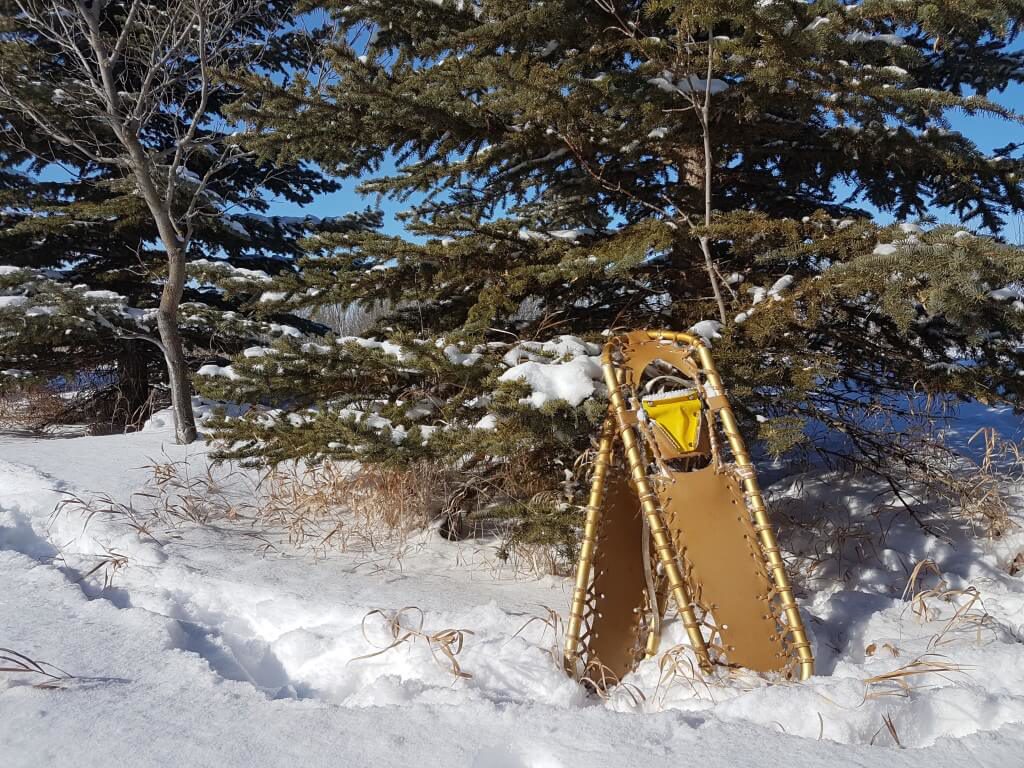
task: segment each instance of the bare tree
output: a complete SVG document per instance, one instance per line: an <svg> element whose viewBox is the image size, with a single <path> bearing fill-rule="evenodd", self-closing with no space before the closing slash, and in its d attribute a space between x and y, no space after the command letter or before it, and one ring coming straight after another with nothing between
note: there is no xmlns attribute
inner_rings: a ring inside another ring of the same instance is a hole
<svg viewBox="0 0 1024 768"><path fill-rule="evenodd" d="M198 218L223 212L210 183L225 176L247 153L234 143L223 141L223 132L206 130L214 116L210 107L221 86L217 70L260 54L253 38L259 28L255 21L263 4L252 0L14 0L13 35L58 55L44 62L0 62L0 110L17 116L49 141L95 165L117 167L133 182L151 214L168 262L157 314L158 338L145 334L138 335L159 347L166 361L178 443L190 443L196 438L189 374L177 314L186 282L186 263ZM39 99L41 90L53 89L46 72L58 72L61 93L53 92L51 100ZM173 135L172 143L153 137Z"/></svg>
<svg viewBox="0 0 1024 768"><path fill-rule="evenodd" d="M692 154L684 151L679 170L682 177L695 186L700 185L703 191L703 216L699 223L676 202L663 195L663 205L635 197L620 186L610 184L586 162L578 148L570 145L570 149L592 177L608 189L631 196L637 202L669 220L679 218L692 232L704 227L696 236L704 258L704 264L715 301L720 322L724 325L728 322L726 305L721 285L729 286L722 278L711 249L711 240L707 232L713 218L714 155L711 129L712 117L712 95L728 86L725 82L714 78L715 50L712 22L706 22L706 43L698 41L694 30L700 26L697 18L693 17L687 29L679 29L680 43L669 46L675 53L674 61L665 63L676 69L685 69L706 52L706 77L702 78L692 74L687 75L676 83L664 82L665 87L673 88L687 105L680 109L668 110L676 113L692 111L701 130L702 149ZM620 12L615 0L594 0L595 5L617 21L613 26L625 36L637 40L644 38L639 12L627 20Z"/></svg>
<svg viewBox="0 0 1024 768"><path fill-rule="evenodd" d="M719 320L723 325L727 323L726 307L720 285L718 271L711 249L710 239L707 233L712 221L712 192L714 165L711 132L711 98L715 89L714 70L714 38L709 24L707 35L707 68L702 90L699 80L691 75L688 79L685 94L690 101L701 128L703 147L704 232L697 237L705 260L705 268L711 284L719 315ZM690 36L690 45L695 47L698 43Z"/></svg>

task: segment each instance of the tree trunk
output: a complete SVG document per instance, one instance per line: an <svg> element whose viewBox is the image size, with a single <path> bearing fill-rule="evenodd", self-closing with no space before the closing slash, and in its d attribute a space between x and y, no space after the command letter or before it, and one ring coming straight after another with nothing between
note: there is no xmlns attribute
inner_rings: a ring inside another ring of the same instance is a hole
<svg viewBox="0 0 1024 768"><path fill-rule="evenodd" d="M157 316L159 334L164 350L164 355L167 367L172 405L174 414L176 441L179 444L188 444L196 440L197 434L191 400L191 389L189 375L181 335L177 325L177 306L165 310L163 298Z"/></svg>
<svg viewBox="0 0 1024 768"><path fill-rule="evenodd" d="M150 392L148 372L148 357L144 350L144 341L125 341L119 349L117 360L117 373L120 396L114 415L118 425L126 429L138 429L150 414Z"/></svg>
<svg viewBox="0 0 1024 768"><path fill-rule="evenodd" d="M192 406L190 378L178 323L178 309L183 291L186 274L184 253L175 238L170 244L167 238L163 238L168 254L168 277L163 289L157 316L159 333L167 366L172 405L175 418L175 431L178 444L188 444L196 440L197 434Z"/></svg>
<svg viewBox="0 0 1024 768"><path fill-rule="evenodd" d="M197 434L191 400L191 385L181 335L177 325L178 311L186 279L185 250L172 221L170 211L163 203L151 176L148 159L138 139L134 135L126 137L125 142L129 150L133 170L147 205L153 217L168 257L168 275L162 291L157 316L159 334L167 367L177 444L188 444L196 440Z"/></svg>

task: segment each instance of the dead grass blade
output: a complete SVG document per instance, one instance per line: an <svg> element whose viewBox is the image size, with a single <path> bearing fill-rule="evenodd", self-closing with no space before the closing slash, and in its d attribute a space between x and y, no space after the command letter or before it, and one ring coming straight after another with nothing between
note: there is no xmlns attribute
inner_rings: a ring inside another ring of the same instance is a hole
<svg viewBox="0 0 1024 768"><path fill-rule="evenodd" d="M869 743L870 745L874 745L877 738L883 729L887 730L895 746L903 748L891 714L887 712L882 715L883 724L883 728L879 728L873 735Z"/></svg>
<svg viewBox="0 0 1024 768"><path fill-rule="evenodd" d="M580 683L589 691L604 701L609 701L615 698L628 698L629 702L634 709L641 709L648 699L640 688L631 683L622 681L606 666L596 661L591 661L587 666L584 674L580 679Z"/></svg>
<svg viewBox="0 0 1024 768"><path fill-rule="evenodd" d="M896 669L863 680L866 685L865 700L876 699L886 696L909 696L912 691L923 687L913 684L925 675L935 674L950 682L955 682L950 674L967 674L968 667L948 662L941 657L930 654L926 654Z"/></svg>
<svg viewBox="0 0 1024 768"><path fill-rule="evenodd" d="M45 678L32 687L47 689L58 688L69 680L74 679L73 675L54 665L44 662L37 661L26 655L8 648L0 647L0 673L23 674L38 676Z"/></svg>
<svg viewBox="0 0 1024 768"><path fill-rule="evenodd" d="M103 589L105 590L111 587L118 572L127 567L129 563L129 557L110 548L104 547L105 551L104 555L95 566L85 573L79 576L75 581L76 583L84 581L97 572L102 571L103 575Z"/></svg>

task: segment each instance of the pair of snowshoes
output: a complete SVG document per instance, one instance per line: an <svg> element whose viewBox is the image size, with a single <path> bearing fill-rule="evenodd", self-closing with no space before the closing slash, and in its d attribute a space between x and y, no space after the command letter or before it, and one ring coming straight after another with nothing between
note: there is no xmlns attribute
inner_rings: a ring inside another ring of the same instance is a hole
<svg viewBox="0 0 1024 768"><path fill-rule="evenodd" d="M658 649L662 625L671 595L699 666L706 674L717 667L740 667L802 680L813 674L813 658L751 461L706 343L695 335L663 331L639 331L613 337L604 347L602 365L610 403L597 451L565 647L566 671L596 688L611 687Z"/></svg>

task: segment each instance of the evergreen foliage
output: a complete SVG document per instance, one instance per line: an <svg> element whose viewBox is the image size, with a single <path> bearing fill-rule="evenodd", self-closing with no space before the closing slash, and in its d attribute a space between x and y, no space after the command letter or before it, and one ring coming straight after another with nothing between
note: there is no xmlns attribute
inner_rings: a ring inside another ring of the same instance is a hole
<svg viewBox="0 0 1024 768"><path fill-rule="evenodd" d="M393 310L373 328L377 340L282 341L202 384L211 395L264 405L244 420L222 419L218 428L231 454L255 461L329 457L391 462L440 461L459 471L449 502L465 514L516 517L521 536L569 543L581 496L571 468L604 412L599 385L583 399L538 398L536 387L502 374L525 358L587 357L572 341L541 346L563 333L598 342L609 328L688 327L707 318L725 319L724 326L703 322L748 428L779 452L797 448L819 427L848 434L862 458L892 448L865 416L880 409L898 417L910 392L1020 402L1022 317L1015 286L1024 276L1020 250L952 228L879 226L862 203L906 222L941 209L992 233L1024 205L1020 148L1010 144L991 155L948 125L953 111L993 116L1018 126L1021 118L988 96L1024 79L1024 53L1013 48L1024 8L1021 0L839 3L634 0L369 1L321 3L340 30L324 50L333 78L298 78L286 87L256 75L236 74L238 86L262 94L257 106L237 105L238 115L260 127L249 146L278 161L312 158L333 174L370 175L362 189L408 201L407 236L366 232L312 237L301 275L285 287L293 307L387 301Z"/></svg>

